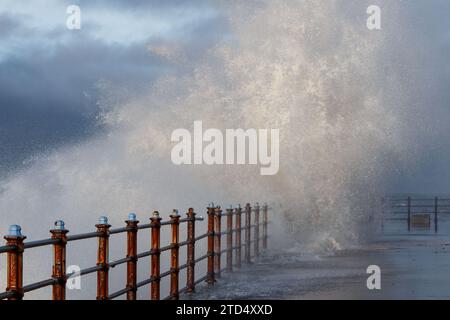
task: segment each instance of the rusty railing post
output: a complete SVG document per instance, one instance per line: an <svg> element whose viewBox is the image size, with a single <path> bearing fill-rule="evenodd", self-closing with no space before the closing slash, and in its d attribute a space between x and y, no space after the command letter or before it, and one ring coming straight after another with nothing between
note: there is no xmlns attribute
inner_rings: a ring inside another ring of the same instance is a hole
<svg viewBox="0 0 450 320"><path fill-rule="evenodd" d="M222 211L220 206L215 207L215 216L214 214L215 222L215 232L214 230L215 238L215 248L214 246L215 257L214 262L215 266L215 271L214 271L216 276L219 277L221 276L221 250L222 252L221 245L221 239L222 235L221 228L221 223Z"/></svg>
<svg viewBox="0 0 450 320"><path fill-rule="evenodd" d="M137 239L138 225L139 221L137 219L136 214L130 213L126 222L127 226L127 257L129 260L127 263L127 289L130 289L127 293L127 300L136 300L137 290L137 259Z"/></svg>
<svg viewBox="0 0 450 320"><path fill-rule="evenodd" d="M170 294L172 300L178 300L179 298L179 238L179 223L180 217L177 210L173 210L173 214L171 216L172 235L171 252L171 261Z"/></svg>
<svg viewBox="0 0 450 320"><path fill-rule="evenodd" d="M97 232L102 233L99 237L98 248L98 252L97 265L102 269L97 271L97 300L107 300L108 298L109 276L108 278L109 268L108 262L109 260L109 228L112 226L108 224L108 217L100 217L99 222L96 226L97 228Z"/></svg>
<svg viewBox="0 0 450 320"><path fill-rule="evenodd" d="M228 272L232 272L233 268L233 258L232 260L233 254L233 240L232 242L233 236L233 207L231 206L230 208L226 210L227 212L227 270Z"/></svg>
<svg viewBox="0 0 450 320"><path fill-rule="evenodd" d="M51 239L58 239L58 242L53 245L54 255L54 261L52 271L52 277L55 281L52 288L52 296L53 300L66 300L66 284L67 280L66 273L66 252L67 236L68 230L65 229L65 224L63 220L59 220L55 222L55 228L49 232L52 234Z"/></svg>
<svg viewBox="0 0 450 320"><path fill-rule="evenodd" d="M245 259L246 263L251 263L251 215L251 211L252 209L249 203L246 204L245 213Z"/></svg>
<svg viewBox="0 0 450 320"><path fill-rule="evenodd" d="M259 233L260 227L259 229L260 217L260 208L259 203L256 203L255 210L255 232L254 236L255 240L254 245L255 256L259 256Z"/></svg>
<svg viewBox="0 0 450 320"><path fill-rule="evenodd" d="M213 285L216 281L214 271L214 255L215 257L214 248L214 237L215 239L214 230L215 230L214 225L214 214L215 216L214 204L209 204L211 205L207 208L208 224L207 231L208 235L207 248L207 256L208 254L207 263L207 280L206 280L209 285Z"/></svg>
<svg viewBox="0 0 450 320"><path fill-rule="evenodd" d="M263 249L267 249L268 230L268 206L265 202L263 209Z"/></svg>
<svg viewBox="0 0 450 320"><path fill-rule="evenodd" d="M193 208L190 208L187 213L188 220L187 225L187 242L188 240L187 249L187 278L186 282L187 286L187 293L195 293L195 217L196 215Z"/></svg>
<svg viewBox="0 0 450 320"><path fill-rule="evenodd" d="M151 293L150 291L151 300L160 300L160 253L161 255L160 246L160 239L161 219L158 211L154 211L151 219L151 248L152 252L151 259Z"/></svg>
<svg viewBox="0 0 450 320"><path fill-rule="evenodd" d="M236 210L236 257L236 265L239 269L241 267L242 255L242 233L241 235L242 224L241 220L242 216L242 209L240 203L238 207Z"/></svg>
<svg viewBox="0 0 450 320"><path fill-rule="evenodd" d="M7 253L7 286L6 290L15 294L11 297L7 300L22 300L24 295L23 288L23 258L24 246L23 241L27 238L21 234L21 227L18 225L11 225L9 229L9 234L4 237L7 246L12 246L16 247Z"/></svg>

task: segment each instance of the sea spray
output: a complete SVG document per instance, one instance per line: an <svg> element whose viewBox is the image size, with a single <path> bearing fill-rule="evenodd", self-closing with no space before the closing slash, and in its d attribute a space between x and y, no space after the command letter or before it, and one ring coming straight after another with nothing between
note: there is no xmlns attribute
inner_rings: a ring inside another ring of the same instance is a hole
<svg viewBox="0 0 450 320"><path fill-rule="evenodd" d="M274 209L273 219L286 225L286 229L303 243L322 241L325 233L337 248L358 240L361 223L367 221L367 212L362 204L368 197L378 197L388 161L404 148L398 132L398 116L395 105L386 105L378 82L380 75L376 65L378 51L383 45L381 35L368 32L364 21L345 14L342 1L267 1L223 1L217 7L227 15L230 29L228 34L206 53L199 64L191 65L192 73L162 78L150 88L147 95L132 98L126 103L105 108L99 118L108 133L80 144L63 148L5 182L0 199L0 229L4 234L8 224L21 223L25 234L34 239L48 236L47 231L55 219L64 219L71 233L90 231L100 215L107 215L114 226L121 226L128 212L137 212L140 220L144 222L155 208L166 218L173 208L186 209L192 206L201 214L211 200L221 204L270 201ZM195 120L202 120L206 126L223 130L234 128L280 128L280 172L273 177L261 176L255 166L175 166L171 160L171 133L178 128L190 128ZM49 269L42 261L50 258L31 253L26 259L26 268L34 271L27 280L46 279ZM90 267L95 259L95 248L91 246L85 250L69 250L69 263ZM112 257L123 257L123 238L115 241ZM121 289L120 281L113 280L112 288ZM366 8L357 1L361 8L360 16L365 17Z"/></svg>

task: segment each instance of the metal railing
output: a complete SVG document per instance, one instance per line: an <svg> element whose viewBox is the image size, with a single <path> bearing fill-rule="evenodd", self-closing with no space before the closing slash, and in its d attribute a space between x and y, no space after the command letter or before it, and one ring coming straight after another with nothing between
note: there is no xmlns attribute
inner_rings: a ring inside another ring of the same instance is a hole
<svg viewBox="0 0 450 320"><path fill-rule="evenodd" d="M129 214L125 227L112 230L107 217L101 217L94 232L69 236L63 221L56 221L54 229L50 230L51 238L39 241L25 242L26 237L22 235L20 226L14 225L10 227L9 234L5 236L6 244L0 248L0 253L7 253L7 284L6 291L0 294L0 300L21 300L26 293L51 286L53 300L66 300L66 281L72 277L97 273L97 300L110 300L126 295L127 300L137 300L137 289L150 284L150 300L160 300L160 281L166 277L170 277L170 295L163 299L177 300L184 293L193 293L197 285L203 282L213 285L224 271L232 272L234 267L242 267L242 248L244 248L246 264L251 262L251 247L253 243L254 257L260 254L260 243L266 250L268 235L268 205L261 207L257 204L253 209L248 203L245 208L230 208L223 212L221 207L211 204L207 209L207 233L197 236L195 235L196 223L205 219L197 216L192 207L186 214L186 218L182 218L175 209L167 222L161 220L159 212L155 211L148 224L140 224L135 214ZM50 278L23 287L23 254L26 249L53 246L53 261L52 274ZM97 262L95 266L84 269L77 273L66 274L66 253L68 243L93 238L98 239ZM127 257L114 261L108 261L110 236L127 233ZM127 268L126 287L113 293L109 293L109 269L125 264ZM150 229L151 246L147 252L137 253L137 237L138 231ZM138 261L150 256L151 265L149 278L137 283ZM171 243L161 248L161 229L165 226L171 226ZM196 264L207 259L207 274L198 279L194 278ZM201 257L195 258L196 242L207 238L207 251ZM161 273L161 257L162 252L170 252L170 269ZM187 253L186 263L180 266L179 253L181 247L186 247ZM180 224L187 224L187 240L180 242ZM186 269L186 286L179 289L179 272ZM221 218L226 216L226 231L222 231ZM221 256L226 254L226 267L222 269ZM221 240L226 235L226 248L222 249ZM242 214L245 214L244 226L242 226ZM246 238L242 241L242 230ZM259 223L261 212L263 222ZM262 237L260 237L260 227L262 227ZM254 217L254 224L252 224L252 213Z"/></svg>

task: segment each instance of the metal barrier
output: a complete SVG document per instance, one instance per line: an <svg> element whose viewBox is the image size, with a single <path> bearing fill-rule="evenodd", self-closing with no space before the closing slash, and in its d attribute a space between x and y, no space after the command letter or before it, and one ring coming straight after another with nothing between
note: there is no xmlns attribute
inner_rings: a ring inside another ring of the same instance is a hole
<svg viewBox="0 0 450 320"><path fill-rule="evenodd" d="M416 227L415 218L423 220L427 219L423 225L428 228L432 227L435 233L439 233L439 224L440 220L449 220L450 214L450 198L438 198L440 197L428 198L423 197L421 198L406 197L408 198L393 198L383 199L383 207L382 228L383 230L385 221L405 221L405 225L408 232L410 232Z"/></svg>
<svg viewBox="0 0 450 320"><path fill-rule="evenodd" d="M254 209L248 203L244 209L245 217L245 226L241 226L242 207L228 208L224 214L221 207L211 204L207 209L207 232L199 236L195 236L196 222L205 220L201 217L197 217L192 207L186 214L186 218L182 219L177 210L173 211L170 220L162 222L159 212L155 211L148 224L140 224L134 212L129 215L124 228L111 229L107 217L101 217L94 232L69 236L63 220L56 221L54 229L50 230L51 238L39 241L25 242L26 237L22 235L20 226L14 225L10 227L5 246L0 247L0 254L7 253L7 284L6 291L0 294L0 300L21 300L26 293L46 287L52 286L52 300L66 300L66 281L76 275L83 276L97 272L97 300L110 300L126 295L127 300L137 300L137 289L150 284L150 300L160 300L160 283L163 278L170 277L170 295L164 299L178 300L181 294L195 292L196 286L203 282L213 286L223 271L233 272L233 267L242 267L241 248L245 249L245 263L251 263L251 244L254 244L254 256L258 256L260 243L267 249L268 227L268 205L262 206L264 222L260 223L260 207L257 203ZM51 245L54 251L52 274L49 279L23 286L23 250ZM66 255L68 243L93 238L98 239L97 265L76 273L66 274ZM111 235L127 234L127 254L125 258L115 261L109 261L109 240ZM126 287L116 292L109 293L109 269L123 264L127 265ZM151 260L150 278L137 283L137 265L139 260L149 256ZM137 237L138 231L150 229L151 249L142 253L137 253ZM171 226L171 243L162 248L160 239L161 230L164 226ZM160 273L160 257L162 252L170 252L170 270ZM199 279L195 279L195 265L203 260L207 260L207 274ZM195 259L196 243L203 239L207 239L207 253ZM181 247L187 247L187 262L180 266L179 252ZM179 289L179 273L186 269L186 287ZM187 233L187 241L180 242L180 227L186 223ZM226 231L222 230L221 222L222 216L226 216ZM226 267L222 268L220 257L226 253ZM222 249L222 236L226 236L226 248ZM242 243L241 230L245 231L245 241ZM261 224L263 228L263 236L258 236ZM251 214L254 213L254 224L251 223Z"/></svg>

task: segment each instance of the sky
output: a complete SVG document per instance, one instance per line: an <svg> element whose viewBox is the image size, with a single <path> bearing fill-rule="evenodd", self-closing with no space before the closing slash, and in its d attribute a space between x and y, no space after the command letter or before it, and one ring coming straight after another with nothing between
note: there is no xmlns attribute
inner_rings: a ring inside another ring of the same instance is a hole
<svg viewBox="0 0 450 320"><path fill-rule="evenodd" d="M182 67L162 58L160 54L166 44L175 43L184 46L193 59L204 48L209 46L225 27L219 12L206 1L130 1L73 1L47 0L28 1L0 0L0 176L10 173L27 165L37 155L69 143L77 143L101 130L96 117L106 99L115 99L114 104L144 89L160 75L183 71ZM70 15L65 12L70 4L78 5L81 10L81 30L68 30L65 24Z"/></svg>
<svg viewBox="0 0 450 320"><path fill-rule="evenodd" d="M450 84L450 21L447 16L450 11L450 2L445 0L435 0L429 1L414 0L410 1L401 1L403 32L397 36L397 44L392 44L390 60L395 61L396 66L403 64L409 67L400 71L406 91L412 98L408 105L410 116L405 121L405 125L410 127L411 140L418 146L418 155L410 161L411 168L400 168L398 174L393 176L390 181L390 191L404 193L414 192L425 193L449 193L450 189ZM412 61L405 60L408 55L414 57Z"/></svg>
<svg viewBox="0 0 450 320"><path fill-rule="evenodd" d="M28 165L38 155L67 144L77 143L103 131L96 118L105 103L117 103L144 90L161 75L186 72L190 67L171 62L171 57L164 57L166 45L177 43L192 61L202 58L200 54L228 32L227 24L215 1L151 0L113 0L79 1L38 0L28 1L0 0L0 177L13 173ZM450 21L447 16L450 11L450 2L446 0L418 0L400 1L404 15L400 17L407 28L398 44L391 50L392 60L384 66L389 67L401 60L402 50L413 50L420 61L414 70L407 70L404 83L414 81L421 88L415 111L423 116L431 130L437 125L441 128L425 138L417 137L424 155L414 164L413 174L403 167L391 181L390 189L394 191L450 190L450 157L447 145L450 135L450 72ZM82 11L82 30L68 30L66 7L71 4L79 5ZM414 126L414 119L408 125ZM424 104L428 109L424 113Z"/></svg>

